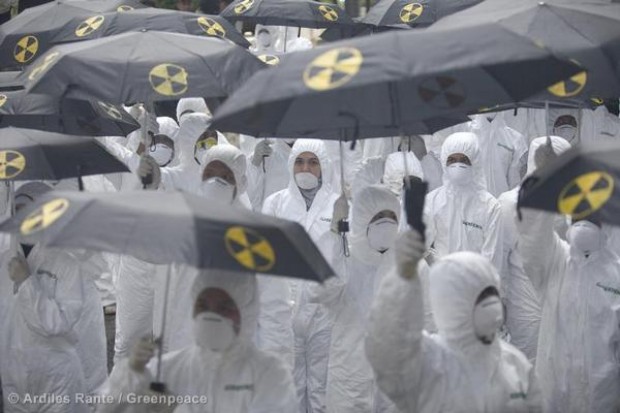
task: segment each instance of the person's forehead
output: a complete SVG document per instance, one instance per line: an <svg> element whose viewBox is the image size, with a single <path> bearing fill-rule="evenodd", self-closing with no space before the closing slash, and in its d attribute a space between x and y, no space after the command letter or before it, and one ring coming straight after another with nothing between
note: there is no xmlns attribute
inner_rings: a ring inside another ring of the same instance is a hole
<svg viewBox="0 0 620 413"><path fill-rule="evenodd" d="M299 160L299 158L306 159L318 159L317 155L311 152L302 152L304 153L300 153L297 157Z"/></svg>
<svg viewBox="0 0 620 413"><path fill-rule="evenodd" d="M198 297L198 301L220 302L225 301L229 301L233 303L235 302L230 295L224 290L220 288L213 287L209 287L202 290Z"/></svg>

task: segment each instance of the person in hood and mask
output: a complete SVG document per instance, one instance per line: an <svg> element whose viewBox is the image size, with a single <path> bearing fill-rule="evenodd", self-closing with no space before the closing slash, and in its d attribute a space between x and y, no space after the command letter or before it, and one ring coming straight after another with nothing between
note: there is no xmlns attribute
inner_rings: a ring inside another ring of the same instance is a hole
<svg viewBox="0 0 620 413"><path fill-rule="evenodd" d="M184 98L180 99L177 105L176 116L178 124L181 125L184 121L185 116L190 114L197 113L205 115L211 119L211 113L205 102L203 98L193 98Z"/></svg>
<svg viewBox="0 0 620 413"><path fill-rule="evenodd" d="M506 307L506 326L511 337L511 343L525 354L530 361L534 362L536 358L537 346L541 312L540 299L537 292L523 267L523 259L518 247L518 235L516 224L517 213L516 209L520 185L512 190L504 193L498 198L501 206L502 218L502 227L503 263L501 269L503 291L501 295ZM547 143L547 137L541 137L533 140L528 151L527 176L531 175L540 165L536 165L535 154L538 148ZM554 152L558 155L570 149L570 144L562 137L550 136ZM558 217L560 222L556 227L557 233L565 233L563 217Z"/></svg>
<svg viewBox="0 0 620 413"><path fill-rule="evenodd" d="M300 411L324 412L328 356L331 325L326 309L321 302L323 293L329 294L329 290L317 295L317 291L312 284L304 282L275 280L264 286L261 299L269 303L259 323L259 338L264 348L286 355L290 360L294 348L294 376L300 403ZM320 140L308 139L298 139L293 146L288 163L290 174L290 179L288 187L268 197L264 204L263 213L281 218L292 220L300 223L326 256L333 250L333 244L339 238L330 232L334 204L339 195L332 190L331 162L327 155L324 143Z"/></svg>
<svg viewBox="0 0 620 413"><path fill-rule="evenodd" d="M161 380L172 395L194 397L194 402L177 405L174 412L205 412L250 413L258 412L293 413L297 410L292 380L281 360L256 348L252 341L254 336L259 309L256 277L222 270L213 270L200 273L191 286L192 307L191 316L193 338L183 349L165 354L161 362ZM114 400L121 398L125 401L128 394L144 395L149 394L149 386L156 374L157 360L154 356L154 344L147 339L137 344L129 358L124 360L112 374L103 393L114 396ZM119 405L101 405L103 411L116 411ZM143 405L141 411L149 412L149 405Z"/></svg>
<svg viewBox="0 0 620 413"><path fill-rule="evenodd" d="M376 375L379 388L404 412L461 412L465 413L486 412L541 412L541 397L533 367L522 353L498 338L498 330L502 323L503 309L499 296L500 285L498 274L489 260L476 253L466 251L449 254L434 263L430 270L430 299L439 333L431 336L423 329L424 319L422 285L418 276L418 265L425 253L425 246L418 232L408 230L396 241L395 256L396 266L383 280L371 311L368 335L366 339L366 353Z"/></svg>
<svg viewBox="0 0 620 413"><path fill-rule="evenodd" d="M524 268L541 298L542 310L536 366L545 398L546 411L551 413L566 412L617 412L620 408L620 365L619 361L620 333L620 264L618 256L608 246L608 229L593 217L587 217L583 220L574 220L567 232L567 242L560 239L554 229L553 215L547 212L522 209L522 221L516 223L519 234L519 248L523 258Z"/></svg>
<svg viewBox="0 0 620 413"><path fill-rule="evenodd" d="M500 213L500 206L497 200L485 190L478 140L475 134L467 132L458 132L449 136L442 145L441 160L444 170L444 185L428 194L425 205L425 221L427 225L426 241L429 246L433 247L439 257L458 251L473 251L481 254L490 260L497 268L501 268L502 260Z"/></svg>

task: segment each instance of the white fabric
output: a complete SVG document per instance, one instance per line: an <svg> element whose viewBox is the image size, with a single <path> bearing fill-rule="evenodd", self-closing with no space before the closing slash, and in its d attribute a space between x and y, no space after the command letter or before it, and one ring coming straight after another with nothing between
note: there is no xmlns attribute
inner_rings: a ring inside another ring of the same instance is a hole
<svg viewBox="0 0 620 413"><path fill-rule="evenodd" d="M617 255L608 248L606 238L602 249L586 257L563 241L554 233L552 216L545 212L523 209L523 220L517 223L519 234L519 247L523 256L524 266L542 300L542 316L536 365L548 412L616 412L620 407L620 368L619 361L620 325L620 262Z"/></svg>
<svg viewBox="0 0 620 413"><path fill-rule="evenodd" d="M246 178L247 163L246 156L237 148L232 145L220 145L218 144L207 151L201 162L204 170L212 161L219 161L225 164L233 173L235 178L237 191L237 196L244 193L247 188L247 176Z"/></svg>
<svg viewBox="0 0 620 413"><path fill-rule="evenodd" d="M259 312L258 291L255 276L215 270L201 273L191 287L193 300L206 288L220 288L230 296L238 307L241 316L240 331L232 346L224 352L212 352L190 343L186 348L164 355L162 361L162 380L171 394L183 396L206 396L206 404L199 403L179 405L173 410L178 413L185 412L224 411L234 413L238 412L249 413L296 413L296 404L292 379L280 359L257 349L251 342L254 333ZM148 364L145 373L138 373L130 369L127 361L121 363L111 376L105 390L105 394L114 395L116 401L121 394L125 395L129 393L148 394L149 382L154 378L157 362L156 357ZM150 412L149 404L130 406L132 412ZM119 407L114 405L101 405L101 411L114 411Z"/></svg>
<svg viewBox="0 0 620 413"><path fill-rule="evenodd" d="M501 242L500 206L496 199L484 189L479 153L478 143L475 135L467 132L451 134L442 146L441 162L444 168L444 185L428 194L426 198L424 216L427 227L426 240L428 245L434 247L439 257L458 251L471 251L478 252L492 261L496 268L501 268L502 251ZM448 180L445 172L447 168L446 163L448 156L457 153L461 153L467 156L471 161L473 174L473 181L467 185L455 185Z"/></svg>
<svg viewBox="0 0 620 413"><path fill-rule="evenodd" d="M386 275L373 305L366 344L366 353L376 375L379 386L403 412L525 412L540 411L540 396L531 364L518 350L497 338L489 345L484 344L474 335L472 314L476 300L482 291L489 286L499 289L499 279L490 262L477 254L469 252L459 252L443 258L431 268L430 296L440 334L430 335L422 329L424 324L422 286L418 277L406 281L393 270Z"/></svg>
<svg viewBox="0 0 620 413"><path fill-rule="evenodd" d="M156 118L159 125L159 133L165 135L171 139L171 140L176 141L177 135L179 130L179 126L177 122L173 119L165 116L161 116Z"/></svg>
<svg viewBox="0 0 620 413"><path fill-rule="evenodd" d="M177 104L176 115L179 126L186 120L185 116L192 113L196 113L205 115L210 118L211 114L209 109L206 104L203 98L190 97L192 98L181 98Z"/></svg>
<svg viewBox="0 0 620 413"><path fill-rule="evenodd" d="M281 139L271 139L272 144L270 145L273 151L271 155L265 158L263 162L257 166L253 164L253 154L248 157L248 169L247 173L248 179L248 193L254 210L260 212L262 209L265 199L276 192L285 189L288 185L290 174L288 166L288 159L292 148Z"/></svg>
<svg viewBox="0 0 620 413"><path fill-rule="evenodd" d="M405 175L418 177L424 181L424 172L421 163L412 152L395 152L388 155L386 158L382 182L389 187L393 194L400 196L403 188Z"/></svg>

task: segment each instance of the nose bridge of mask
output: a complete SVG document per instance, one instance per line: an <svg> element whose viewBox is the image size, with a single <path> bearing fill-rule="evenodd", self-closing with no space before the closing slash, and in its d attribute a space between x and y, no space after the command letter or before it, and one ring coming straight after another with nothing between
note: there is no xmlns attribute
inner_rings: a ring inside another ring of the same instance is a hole
<svg viewBox="0 0 620 413"><path fill-rule="evenodd" d="M369 224L367 230L367 236L369 244L372 248L380 252L384 252L393 246L398 230L398 223L391 218L385 217L377 220Z"/></svg>
<svg viewBox="0 0 620 413"><path fill-rule="evenodd" d="M471 166L461 162L457 162L451 164L447 166L448 179L452 182L456 184L464 184L469 182L471 178L471 172L472 174Z"/></svg>
<svg viewBox="0 0 620 413"><path fill-rule="evenodd" d="M194 333L196 342L199 346L208 348L213 351L223 351L229 348L232 344L237 335L234 328L234 324L232 320L213 312L201 312L194 317Z"/></svg>
<svg viewBox="0 0 620 413"><path fill-rule="evenodd" d="M204 196L223 201L226 200L232 202L234 195L234 191L235 187L222 178L220 177L211 177L204 181L201 186L201 191Z"/></svg>

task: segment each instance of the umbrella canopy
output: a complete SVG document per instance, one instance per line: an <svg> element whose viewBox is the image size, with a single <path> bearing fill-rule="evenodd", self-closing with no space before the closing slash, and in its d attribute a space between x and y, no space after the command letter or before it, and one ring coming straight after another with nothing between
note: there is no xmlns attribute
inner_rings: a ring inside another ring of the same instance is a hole
<svg viewBox="0 0 620 413"><path fill-rule="evenodd" d="M245 48L249 47L250 43L245 38L232 24L221 16L203 15L195 13L153 8L147 8L122 13L110 12L76 17L65 24L63 28L50 38L50 44L88 40L128 32L147 30L181 33L227 39Z"/></svg>
<svg viewBox="0 0 620 413"><path fill-rule="evenodd" d="M240 207L226 205L194 195L180 192L168 193L148 191L117 193L50 192L41 197L32 206L0 225L0 231L20 233L26 242L41 242L48 246L74 248L83 248L131 255L148 262L159 264L181 263L200 268L216 268L251 273L264 273L310 280L322 281L333 275L332 270L302 227L297 223L256 213Z"/></svg>
<svg viewBox="0 0 620 413"><path fill-rule="evenodd" d="M448 15L465 9L481 2L483 0L379 0L368 12L361 21L364 23L379 27L423 27L430 26L438 20Z"/></svg>
<svg viewBox="0 0 620 413"><path fill-rule="evenodd" d="M146 7L137 0L57 0L27 9L4 24L0 25L0 67L5 69L19 67L29 64L37 57L44 53L50 47L48 42L51 36L65 25L74 17L82 17L86 18L96 13L115 11L126 11Z"/></svg>
<svg viewBox="0 0 620 413"><path fill-rule="evenodd" d="M129 172L126 166L111 154L97 141L83 137L78 137L27 129L9 127L0 130L0 180L14 181L21 180L57 180L73 177L121 172Z"/></svg>
<svg viewBox="0 0 620 413"><path fill-rule="evenodd" d="M100 136L125 136L141 127L122 107L99 101L91 100L59 99L46 95L38 95L28 94L19 83L14 80L19 72L0 72L0 128L11 126L75 135Z"/></svg>
<svg viewBox="0 0 620 413"><path fill-rule="evenodd" d="M309 0L234 0L219 15L231 21L246 21L258 24L313 28L325 28L337 26L352 26L356 24L347 13L337 6Z"/></svg>
<svg viewBox="0 0 620 413"><path fill-rule="evenodd" d="M523 183L519 196L519 208L526 207L560 213L571 216L575 219L581 219L595 216L603 222L620 226L620 144L615 142L607 142L594 145L584 145L573 148L559 156L553 163L537 170Z"/></svg>
<svg viewBox="0 0 620 413"><path fill-rule="evenodd" d="M216 39L182 34L152 31L144 31L121 34L95 40L57 46L41 57L20 76L30 93L38 93L82 99L96 98L117 104L179 99L183 97L223 97L228 95L255 72L265 67L263 63L246 50L234 44Z"/></svg>
<svg viewBox="0 0 620 413"><path fill-rule="evenodd" d="M497 27L482 26L450 31L446 30L401 31L334 43L311 50L292 54L271 70L259 72L226 101L215 113L213 127L223 131L246 133L254 136L311 137L334 139L350 139L393 135L400 133L427 133L416 128L426 125L432 132L433 126L495 104L520 101L556 82L575 74L580 68L555 57L547 50L515 34Z"/></svg>
<svg viewBox="0 0 620 413"><path fill-rule="evenodd" d="M572 59L585 69L568 79L551 85L531 99L535 101L559 101L568 103L574 106L585 104L590 105L589 98L617 98L620 94L620 16L620 5L601 1L578 2L565 0L522 0L518 1L504 0L488 0L478 5L443 19L432 27L436 29L443 28L450 30L460 27L476 26L482 23L493 24L542 44L554 52Z"/></svg>

